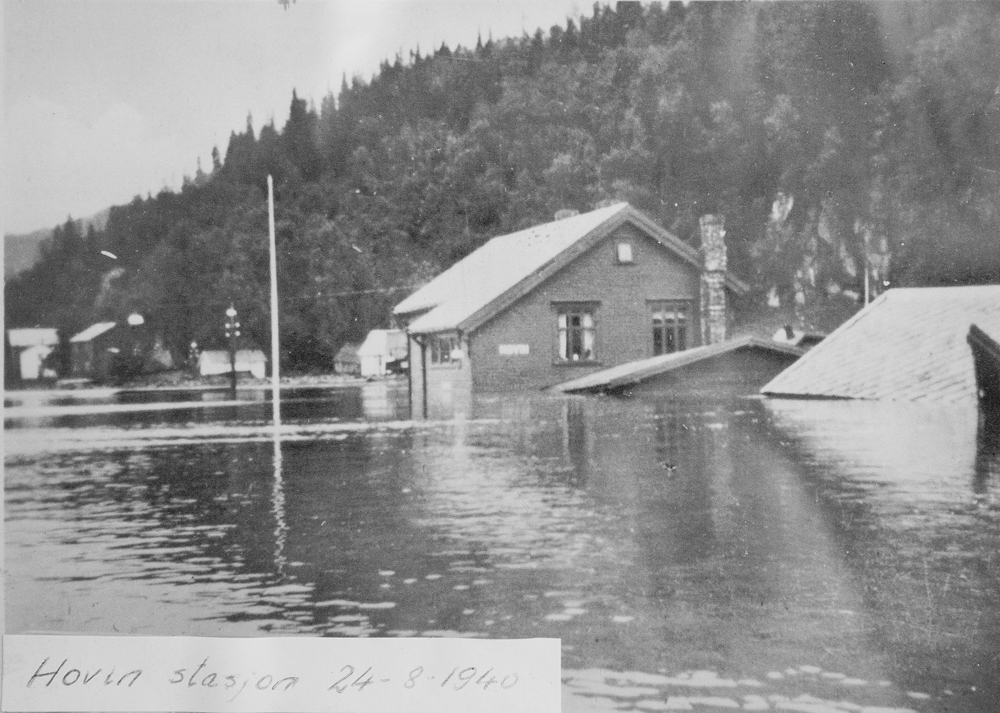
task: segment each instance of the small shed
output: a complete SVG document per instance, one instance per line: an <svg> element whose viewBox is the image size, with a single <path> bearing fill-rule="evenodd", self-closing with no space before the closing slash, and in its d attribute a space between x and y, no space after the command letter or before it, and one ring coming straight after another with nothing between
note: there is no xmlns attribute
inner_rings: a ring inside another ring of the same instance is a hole
<svg viewBox="0 0 1000 713"><path fill-rule="evenodd" d="M46 370L43 366L44 361L59 343L57 328L24 328L8 330L8 339L12 352L12 357L16 360L19 370L18 375L21 380L36 380L43 377L56 376L51 370Z"/></svg>
<svg viewBox="0 0 1000 713"><path fill-rule="evenodd" d="M233 370L228 350L204 350L199 353L198 362L200 375L207 376L221 374L229 374ZM263 351L259 349L238 349L235 354L235 369L237 373L248 372L253 376L260 379L265 378L267 359Z"/></svg>
<svg viewBox="0 0 1000 713"><path fill-rule="evenodd" d="M890 289L838 328L801 359L764 386L762 393L772 396L953 402L976 399L978 391L972 349L967 341L972 324L993 340L1000 338L1000 285Z"/></svg>
<svg viewBox="0 0 1000 713"><path fill-rule="evenodd" d="M358 352L360 345L353 343L346 343L339 349L334 358L334 372L339 374L352 375L360 375L361 371L361 364Z"/></svg>
<svg viewBox="0 0 1000 713"><path fill-rule="evenodd" d="M362 344L356 352L360 362L360 373L361 377L383 376L390 370L390 366L405 361L407 357L407 334L401 330L374 329L370 331Z"/></svg>
<svg viewBox="0 0 1000 713"><path fill-rule="evenodd" d="M122 351L112 333L116 326L117 322L100 322L92 325L70 338L71 360L71 376L78 378L91 378L101 380L107 379L111 375L113 358Z"/></svg>
<svg viewBox="0 0 1000 713"><path fill-rule="evenodd" d="M552 387L554 391L626 394L682 390L687 393L708 392L715 394L750 394L801 357L804 352L801 348L751 336L745 336L726 341L628 363L589 374Z"/></svg>

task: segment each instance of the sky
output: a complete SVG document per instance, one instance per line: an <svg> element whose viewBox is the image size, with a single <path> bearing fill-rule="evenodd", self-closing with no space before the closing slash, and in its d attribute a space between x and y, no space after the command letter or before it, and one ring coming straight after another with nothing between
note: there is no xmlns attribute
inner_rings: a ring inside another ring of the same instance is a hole
<svg viewBox="0 0 1000 713"><path fill-rule="evenodd" d="M272 118L279 129L285 124L293 90L319 107L324 95L338 92L343 75L370 80L382 61L419 48L424 55L441 45L474 47L478 35L497 39L535 32L591 12L592 3L564 0L298 0L285 9L275 0L3 0L3 102L4 232L16 234L48 227L130 201L134 196L179 189L185 176L194 176L198 162L208 171L213 146L224 156L231 131L242 131L250 113L256 131Z"/></svg>

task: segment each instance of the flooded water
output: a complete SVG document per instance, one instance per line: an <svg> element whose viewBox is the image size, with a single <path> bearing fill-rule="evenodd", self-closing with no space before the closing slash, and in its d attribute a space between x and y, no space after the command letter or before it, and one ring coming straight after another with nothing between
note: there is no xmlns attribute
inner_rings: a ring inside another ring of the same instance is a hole
<svg viewBox="0 0 1000 713"><path fill-rule="evenodd" d="M204 393L6 396L6 631L220 635L559 637L563 643L564 711L593 710L996 711L1000 704L1000 435L978 422L975 410L836 402L527 396L481 397L463 420L408 421L406 383L283 392L281 438L272 437L266 392Z"/></svg>

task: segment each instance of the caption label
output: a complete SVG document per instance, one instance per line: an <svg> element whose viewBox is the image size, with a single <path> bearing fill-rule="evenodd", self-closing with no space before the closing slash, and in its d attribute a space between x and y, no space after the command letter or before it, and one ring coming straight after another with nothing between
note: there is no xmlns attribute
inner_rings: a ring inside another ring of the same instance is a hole
<svg viewBox="0 0 1000 713"><path fill-rule="evenodd" d="M3 636L2 710L31 712L86 711L270 712L397 711L401 713L528 710L557 713L560 709L560 642L556 639L492 640L464 639L211 638L163 637L16 636Z"/></svg>

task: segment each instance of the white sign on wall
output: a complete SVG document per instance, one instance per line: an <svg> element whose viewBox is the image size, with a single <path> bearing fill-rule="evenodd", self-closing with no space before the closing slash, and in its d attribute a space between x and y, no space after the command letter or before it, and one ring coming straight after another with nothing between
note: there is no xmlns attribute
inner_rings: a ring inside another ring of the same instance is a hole
<svg viewBox="0 0 1000 713"><path fill-rule="evenodd" d="M510 356L529 355L529 344L502 344L498 346L499 355L506 356Z"/></svg>

